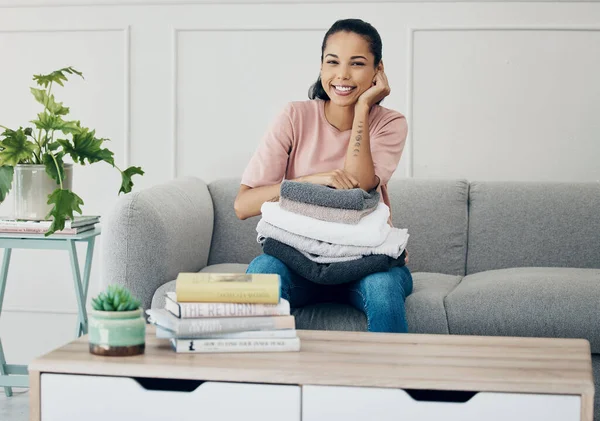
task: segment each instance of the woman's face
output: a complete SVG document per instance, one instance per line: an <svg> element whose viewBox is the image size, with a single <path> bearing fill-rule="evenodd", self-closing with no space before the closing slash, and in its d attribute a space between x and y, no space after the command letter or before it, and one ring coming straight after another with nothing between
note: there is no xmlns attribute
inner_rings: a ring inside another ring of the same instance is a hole
<svg viewBox="0 0 600 421"><path fill-rule="evenodd" d="M375 76L374 57L369 49L369 45L363 37L355 33L342 31L334 34L329 37L326 44L321 65L321 81L323 88L330 98L332 102L339 106L349 106L354 105L362 93L371 87Z"/></svg>

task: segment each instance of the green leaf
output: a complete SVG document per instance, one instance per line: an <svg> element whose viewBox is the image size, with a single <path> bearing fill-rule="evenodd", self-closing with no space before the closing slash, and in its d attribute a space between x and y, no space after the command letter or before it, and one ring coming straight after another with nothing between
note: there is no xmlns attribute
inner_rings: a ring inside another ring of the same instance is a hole
<svg viewBox="0 0 600 421"><path fill-rule="evenodd" d="M45 234L46 237L57 231L64 229L65 223L65 219L68 218L72 220L74 218L73 214L76 210L80 215L82 212L80 206L84 204L82 199L70 190L57 188L50 196L46 204L52 204L54 205L46 217L48 219L53 216L53 221L49 229Z"/></svg>
<svg viewBox="0 0 600 421"><path fill-rule="evenodd" d="M47 101L48 101L48 96L46 91L41 89L31 88L30 89L31 93L33 94L37 102L38 102L45 106Z"/></svg>
<svg viewBox="0 0 600 421"><path fill-rule="evenodd" d="M32 120L31 123L34 123L38 129L42 129L48 131L54 130L63 132L65 134L81 132L80 121L65 121L59 116L46 113L48 112L43 112L38 114L38 120Z"/></svg>
<svg viewBox="0 0 600 421"><path fill-rule="evenodd" d="M136 310L139 306L139 301L138 301L134 299L129 304L127 308L127 312L128 311Z"/></svg>
<svg viewBox="0 0 600 421"><path fill-rule="evenodd" d="M119 306L121 299L119 292L116 292L113 299L113 307L117 308Z"/></svg>
<svg viewBox="0 0 600 421"><path fill-rule="evenodd" d="M91 299L92 303L92 306L94 310L102 310L102 306L101 301L97 298L93 298Z"/></svg>
<svg viewBox="0 0 600 421"><path fill-rule="evenodd" d="M103 303L103 310L106 311L114 311L114 309L110 303L111 302L105 301Z"/></svg>
<svg viewBox="0 0 600 421"><path fill-rule="evenodd" d="M0 143L1 150L0 153L0 166L15 166L23 160L32 159L36 145L32 142L27 140L25 133L21 127L16 131L14 131L9 129L5 130L1 136L6 137Z"/></svg>
<svg viewBox="0 0 600 421"><path fill-rule="evenodd" d="M0 166L0 202L3 202L11 188L14 172L14 167L10 166Z"/></svg>
<svg viewBox="0 0 600 421"><path fill-rule="evenodd" d="M69 154L75 162L85 165L86 158L89 164L100 161L104 161L114 166L114 161L113 154L110 150L101 148L102 144L105 139L98 139L94 137L95 133L95 130L89 131L86 127L77 133L73 133L72 143L61 139L59 142L63 148L64 152Z"/></svg>
<svg viewBox="0 0 600 421"><path fill-rule="evenodd" d="M76 120L78 121L67 121L63 122L65 123L60 129L63 133L64 134L72 134L79 133L82 129L81 124L80 126L80 121Z"/></svg>
<svg viewBox="0 0 600 421"><path fill-rule="evenodd" d="M35 125L37 129L51 130L54 126L58 124L56 120L63 120L59 118L61 117L56 117L49 114L45 112L38 113L38 119L29 121Z"/></svg>
<svg viewBox="0 0 600 421"><path fill-rule="evenodd" d="M144 171L140 167L136 167L132 166L121 172L122 178L122 184L119 193L127 193L131 192L133 185L132 179L131 179L134 174L143 175Z"/></svg>
<svg viewBox="0 0 600 421"><path fill-rule="evenodd" d="M63 160L64 152L60 152L54 156L56 162L52 157L53 155L50 153L45 153L42 157L42 161L45 166L46 173L60 185L60 180L64 180L65 176L64 171L64 162ZM56 164L58 164L58 170L56 165ZM60 172L60 178L58 177Z"/></svg>
<svg viewBox="0 0 600 421"><path fill-rule="evenodd" d="M72 74L76 74L83 78L82 73L76 70L71 66L66 68L60 69L46 75L34 75L33 80L35 80L39 86L47 88L49 84L53 82L59 84L60 86L64 86L62 82L68 80L64 73Z"/></svg>
<svg viewBox="0 0 600 421"><path fill-rule="evenodd" d="M51 114L58 115L67 115L69 112L69 108L64 106L60 103L55 102L54 95L48 96L48 93L44 90L34 88L30 88L30 90L34 96L37 102L41 104L50 111Z"/></svg>

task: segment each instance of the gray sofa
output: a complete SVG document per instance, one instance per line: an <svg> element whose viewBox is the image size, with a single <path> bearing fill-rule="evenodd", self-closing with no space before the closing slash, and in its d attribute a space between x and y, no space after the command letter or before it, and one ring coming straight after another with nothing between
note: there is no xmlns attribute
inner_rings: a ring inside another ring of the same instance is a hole
<svg viewBox="0 0 600 421"><path fill-rule="evenodd" d="M393 179L389 185L394 225L409 230L409 264L414 280L414 290L406 302L409 330L417 333L586 338L591 344L596 390L600 391L600 183L478 182L450 180ZM164 306L164 292L174 290L174 280L180 271L244 272L248 263L261 252L255 229L259 216L242 221L236 218L233 207L240 179L224 179L207 184L198 178L185 177L121 197L114 209L105 219L102 246L103 283L115 282L126 286L141 299L145 308ZM297 309L295 314L298 329L366 330L365 315L348 306L330 303ZM595 406L596 421L600 419L600 393L596 393Z"/></svg>

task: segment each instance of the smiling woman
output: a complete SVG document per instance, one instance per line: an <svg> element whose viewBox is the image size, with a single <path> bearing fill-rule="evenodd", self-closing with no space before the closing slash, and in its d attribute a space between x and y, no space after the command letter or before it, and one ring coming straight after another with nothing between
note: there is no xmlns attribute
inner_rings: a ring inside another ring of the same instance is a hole
<svg viewBox="0 0 600 421"><path fill-rule="evenodd" d="M281 206L291 206L285 202L286 181L295 181L304 186L318 185L314 191L329 197L349 198L350 195L333 195L325 186L338 190L352 190L351 195L374 203L372 208L359 208L353 211L333 211L337 216L346 220L378 221L377 210L367 216L375 207L383 213L382 224L368 228L371 232L361 231L367 235L394 232L384 240L400 235L392 226L387 184L398 165L406 141L407 129L406 119L401 113L381 106L381 101L391 92L382 61L382 42L376 28L360 19L346 19L335 22L325 35L321 47L320 75L309 91L309 100L289 102L271 124L243 173L240 188L234 204L236 214L241 220L260 215L264 205L280 205L266 202L278 201L281 194ZM404 301L412 291L412 276L404 263L408 261L404 246L392 243L395 253L386 254L385 247L360 248L358 243L365 238L343 238L355 254L351 256L355 268L363 270L370 264L364 257L383 259L378 271L341 286L323 285L304 278L270 253L259 256L250 263L247 273L278 273L282 279L281 294L294 308L329 299L347 302L366 314L368 329L372 331L407 332ZM312 257L304 262L312 267L314 261L332 263L331 256ZM324 214L326 210L318 207L310 208L310 212ZM347 266L348 256L335 260ZM263 250L273 249L269 238ZM287 249L295 256L298 250ZM348 278L354 275L343 269ZM305 238L296 237L298 241L305 242Z"/></svg>

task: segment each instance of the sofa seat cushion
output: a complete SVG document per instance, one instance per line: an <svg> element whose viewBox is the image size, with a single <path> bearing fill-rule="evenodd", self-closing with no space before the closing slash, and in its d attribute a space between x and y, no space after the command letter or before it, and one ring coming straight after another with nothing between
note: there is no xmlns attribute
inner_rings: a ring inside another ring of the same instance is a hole
<svg viewBox="0 0 600 421"><path fill-rule="evenodd" d="M320 303L299 308L293 309L292 313L295 317L296 325L297 329L314 330L356 331L367 331L366 317L362 312L347 304L335 303Z"/></svg>
<svg viewBox="0 0 600 421"><path fill-rule="evenodd" d="M444 302L444 298L456 287L462 277L435 273L417 272L412 274L413 278L413 293L405 300L406 314L410 333L449 334ZM349 305L334 303L321 303L294 310L298 329L365 331L367 327L365 315Z"/></svg>
<svg viewBox="0 0 600 421"><path fill-rule="evenodd" d="M450 333L456 334L528 337L584 338L590 341L592 352L596 353L600 352L600 330L597 325L600 318L600 270L593 269L546 267L529 267L491 270L469 275L449 294L445 301Z"/></svg>
<svg viewBox="0 0 600 421"><path fill-rule="evenodd" d="M457 276L433 273L413 273L413 293L406 299L406 308L408 325L411 333L449 333L444 304L444 299L456 286L460 282L461 276ZM294 309L292 313L296 319L297 329L326 330L366 331L366 319L363 313L349 305L337 303L321 303L300 308ZM199 272L244 273L248 265L244 264L225 264L208 265ZM157 289L152 300L152 308L164 308L166 292L175 291L175 280L166 283Z"/></svg>
<svg viewBox="0 0 600 421"><path fill-rule="evenodd" d="M462 276L447 275L438 273L418 272L412 274L413 278L413 291L411 295L407 297L406 302L407 321L410 333L448 334L449 330L444 300L457 286L461 282Z"/></svg>

